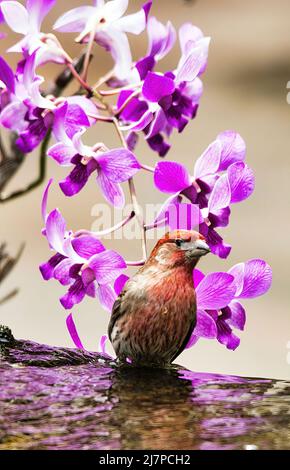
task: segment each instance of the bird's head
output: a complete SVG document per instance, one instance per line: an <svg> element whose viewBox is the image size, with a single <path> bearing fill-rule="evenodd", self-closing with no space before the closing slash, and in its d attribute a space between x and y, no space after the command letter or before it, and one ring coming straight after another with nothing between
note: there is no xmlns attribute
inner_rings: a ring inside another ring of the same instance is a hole
<svg viewBox="0 0 290 470"><path fill-rule="evenodd" d="M197 263L200 257L204 256L210 252L210 249L206 242L204 236L197 232L190 230L177 230L166 233L157 243L151 254L151 258L161 264L173 267L184 264L188 265L193 268Z"/></svg>

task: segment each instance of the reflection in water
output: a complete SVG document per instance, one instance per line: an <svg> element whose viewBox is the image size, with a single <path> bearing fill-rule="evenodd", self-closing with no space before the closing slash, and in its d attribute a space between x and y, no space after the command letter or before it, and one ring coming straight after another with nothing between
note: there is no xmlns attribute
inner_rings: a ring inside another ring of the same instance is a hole
<svg viewBox="0 0 290 470"><path fill-rule="evenodd" d="M270 380L245 379L236 377L194 373L176 368L169 370L146 370L127 368L114 372L111 393L117 400L112 417L113 421L120 429L121 449L222 449L226 448L239 449L255 444L258 448L290 448L289 419L280 417L280 423L286 432L281 434L282 429L275 426L277 412L282 407L290 412L289 402L277 400L277 394L272 395L271 391L276 383Z"/></svg>
<svg viewBox="0 0 290 470"><path fill-rule="evenodd" d="M289 421L290 409L289 392L290 386L289 382L195 373L176 367L169 370L141 369L130 367L117 367L115 363L98 355L84 352L46 347L29 342L20 342L6 351L0 363L0 449L185 449L290 449L290 436Z"/></svg>

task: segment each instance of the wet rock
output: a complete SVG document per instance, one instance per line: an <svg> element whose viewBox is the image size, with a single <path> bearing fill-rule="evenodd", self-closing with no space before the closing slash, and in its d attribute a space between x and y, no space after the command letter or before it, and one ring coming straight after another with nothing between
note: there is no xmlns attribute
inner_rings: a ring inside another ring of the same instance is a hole
<svg viewBox="0 0 290 470"><path fill-rule="evenodd" d="M0 329L0 449L217 449L290 449L290 382L265 379L252 379L221 375L196 373L177 367L168 370L148 369L137 369L130 367L119 367L110 358L99 354L64 348L55 348L27 341L16 341L8 330Z"/></svg>

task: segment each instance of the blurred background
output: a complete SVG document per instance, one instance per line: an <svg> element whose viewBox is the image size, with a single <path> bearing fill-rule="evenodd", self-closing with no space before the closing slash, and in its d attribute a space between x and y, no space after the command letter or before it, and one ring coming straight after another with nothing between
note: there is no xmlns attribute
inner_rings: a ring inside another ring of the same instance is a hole
<svg viewBox="0 0 290 470"><path fill-rule="evenodd" d="M247 145L247 162L254 169L256 177L256 189L253 196L242 204L233 206L230 226L222 231L225 240L234 246L230 257L224 261L210 255L203 260L203 271L226 270L238 262L257 257L265 259L273 268L273 287L265 297L243 302L247 311L247 322L245 332L241 333L241 346L233 353L214 341L202 340L193 348L183 353L177 360L179 364L196 371L279 378L290 378L290 250L289 243L290 221L289 215L290 203L289 179L290 165L289 145L290 107L287 103L287 83L290 79L290 35L289 26L290 4L289 0L199 0L195 1L175 0L154 0L153 13L163 22L170 19L177 28L186 21L191 21L212 38L207 73L203 76L204 93L197 119L190 123L182 135L174 134L169 159L180 161L192 169L196 159L220 131L233 128L242 135ZM25 242L25 250L19 262L1 289L0 298L16 286L20 289L18 295L0 307L0 323L11 326L15 337L29 339L53 345L73 346L65 325L66 314L57 300L65 291L55 282L44 283L37 267L50 256L46 241L41 235L40 204L43 186L24 197L0 206L0 241L8 242L11 254L16 253L21 243ZM66 200L56 183L68 173L49 160L47 176L56 179L49 198L49 210L59 206L71 229L90 228L96 219L96 203L104 202L92 179L79 196ZM97 350L100 336L106 332L109 317L94 300L88 299L75 309L75 321L86 349ZM37 173L37 153L28 154L19 172L9 186L9 190L18 189L34 179ZM165 199L152 186L151 175L136 178L139 199L143 203L160 203ZM111 58L96 46L97 59L91 63L89 80L92 84L111 67ZM114 248L130 259L140 259L140 241L106 241L108 248ZM91 144L101 140L112 145L118 142L109 125L97 125L89 135ZM55 19L66 10L87 2L70 0L70 2L59 1L45 22L42 30L47 33ZM148 38L144 34L139 37L131 36L130 41L135 59L145 54ZM14 66L18 58L13 54L6 54L6 49L21 37L10 33L8 37L0 42L0 52ZM157 158L141 140L136 153L141 162L153 165ZM73 35L63 34L58 36L66 50L73 56L78 56L82 47L73 43ZM164 70L175 68L179 57L178 43L173 52L161 64ZM49 83L61 69L51 65L38 72L47 77ZM142 1L130 1L130 11L136 11L142 5ZM2 24L1 31L9 31Z"/></svg>

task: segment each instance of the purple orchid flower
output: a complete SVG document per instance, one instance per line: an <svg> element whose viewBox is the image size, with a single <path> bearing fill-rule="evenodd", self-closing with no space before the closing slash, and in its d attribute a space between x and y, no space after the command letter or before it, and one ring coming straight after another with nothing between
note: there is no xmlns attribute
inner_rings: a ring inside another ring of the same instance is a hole
<svg viewBox="0 0 290 470"><path fill-rule="evenodd" d="M125 202L124 192L121 187L120 183L125 182L137 173L141 167L133 153L125 148L119 148L110 150L101 143L95 145L93 148L83 144L81 138L84 130L79 131L73 135L69 135L64 128L62 116L57 119L57 140L61 141L52 146L48 151L48 155L56 161L62 166L70 166L74 165L72 172L60 183L60 187L66 196L72 196L80 192L87 182L91 174L95 171L98 185L107 201L117 207L123 207Z"/></svg>
<svg viewBox="0 0 290 470"><path fill-rule="evenodd" d="M233 332L233 328L243 331L246 320L246 314L244 308L238 300L253 298L263 295L270 289L272 281L272 272L270 267L265 261L258 259L252 259L245 263L237 264L226 273L213 273L205 276L201 271L195 270L193 274L194 283L197 297L197 324L187 347L191 347L202 337L210 339L216 339L228 349L234 350L240 345L240 340Z"/></svg>
<svg viewBox="0 0 290 470"><path fill-rule="evenodd" d="M254 176L252 170L244 163L245 155L245 145L243 139L236 133L232 131L226 131L218 135L217 139L211 144L197 161L195 165L193 175L190 174L184 165L174 162L158 162L155 168L154 178L155 186L162 192L174 195L165 203L165 207L170 203L178 204L177 196L184 196L200 208L200 215L198 219L199 230L206 238L213 252L223 258L227 257L230 251L230 246L224 244L222 239L216 231L216 227L224 227L228 225L230 213L230 204L240 202L248 198L254 190Z"/></svg>
<svg viewBox="0 0 290 470"><path fill-rule="evenodd" d="M110 51L115 62L114 75L121 80L127 76L132 64L132 58L129 43L126 33L131 33L138 35L145 29L148 15L152 2L148 2L141 10L134 14L123 16L128 7L128 0L113 0L106 2L103 0L93 0L93 6L82 6L74 9L67 12L58 19L54 25L54 29L64 32L79 32L76 42L88 42L91 35L98 44Z"/></svg>
<svg viewBox="0 0 290 470"><path fill-rule="evenodd" d="M53 110L55 106L52 101L43 97L38 89L43 81L43 78L35 75L35 65L36 51L25 63L24 67L22 72L15 75L6 62L1 57L0 79L6 86L2 91L6 96L5 104L1 106L0 122L3 126L19 134L19 138L16 142L21 151L27 153L31 151L42 141L51 125L51 113L46 113L42 115L43 110Z"/></svg>
<svg viewBox="0 0 290 470"><path fill-rule="evenodd" d="M45 219L45 226L44 233L48 241L50 248L56 252L48 261L40 266L40 270L44 280L56 279L62 286L69 286L68 292L64 296L60 298L60 302L65 309L70 309L75 305L81 302L86 295L92 297L98 297L100 303L106 310L111 311L112 307L117 295L114 289L114 283L118 278L126 267L126 263L120 255L114 251L105 249L104 245L92 234L79 235L66 230L66 223L60 212L56 209L46 216L46 208L48 191L51 181L50 181L44 193L42 207L42 212Z"/></svg>
<svg viewBox="0 0 290 470"><path fill-rule="evenodd" d="M96 108L92 102L84 97L70 97L66 98L66 102L46 98L41 95L40 86L43 82L43 78L35 74L36 58L37 50L25 61L22 71L15 74L6 62L0 56L0 92L1 104L0 123L5 127L17 133L19 136L16 142L17 145L23 153L29 153L41 143L50 128L56 131L54 122L59 114L64 118L63 124L72 134L84 126L89 126L95 121L87 117L85 113L96 114ZM65 117L61 110L64 105L67 110Z"/></svg>
<svg viewBox="0 0 290 470"><path fill-rule="evenodd" d="M25 37L7 51L24 53L25 57L31 56L37 50L36 60L37 66L48 62L65 63L69 58L54 35L50 34L45 34L41 32L41 25L45 17L54 6L56 0L26 0L26 9L19 1L3 1L1 5L1 9L4 19L8 25L15 33L21 34Z"/></svg>
<svg viewBox="0 0 290 470"><path fill-rule="evenodd" d="M182 54L176 71L162 74L153 71L156 61L165 56L173 46L175 39L175 32L170 23L166 27L154 19L150 22L149 33L149 55L136 64L141 80L144 80L140 97L130 101L119 116L129 125L124 125L123 129L131 132L144 131L149 146L161 156L164 157L171 146L164 139L164 134L169 137L175 127L181 133L188 122L196 116L199 100L202 94L203 87L199 75L205 71L207 60L210 38L204 37L201 31L192 25L184 25L179 34ZM135 90L127 90L120 93L118 107L121 108Z"/></svg>
<svg viewBox="0 0 290 470"><path fill-rule="evenodd" d="M147 55L136 63L136 70L138 71L139 79L144 80L148 72L153 70L158 61L162 59L170 52L174 45L176 40L176 31L171 22L169 20L166 25L165 25L159 21L154 17L149 17L147 26L148 40L148 46Z"/></svg>

